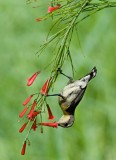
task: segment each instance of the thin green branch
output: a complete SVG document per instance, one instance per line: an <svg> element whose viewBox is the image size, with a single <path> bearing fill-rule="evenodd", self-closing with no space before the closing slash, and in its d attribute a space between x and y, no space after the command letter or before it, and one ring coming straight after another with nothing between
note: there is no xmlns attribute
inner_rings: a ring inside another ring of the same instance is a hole
<svg viewBox="0 0 116 160"><path fill-rule="evenodd" d="M73 74L74 74L74 70L73 61L71 55L71 53L69 52L73 33L76 26L85 19L99 11L103 9L112 7L116 7L116 2L102 1L97 1L99 2L92 0L79 0L81 1L73 0L63 0L58 2L62 3L61 8L57 10L51 14L48 15L48 19L50 17L57 18L57 20L51 28L49 33L48 34L46 41L41 47L40 45L40 50L37 52L39 56L50 44L57 43L57 49L55 49L54 58L52 62L53 64L52 71L52 77L51 84L55 82L57 78L58 75L57 70L60 66L61 69L68 55L72 69ZM59 27L58 31L54 34L50 36L50 34L52 31L56 26L60 26ZM54 1L54 4L56 4L56 1Z"/></svg>

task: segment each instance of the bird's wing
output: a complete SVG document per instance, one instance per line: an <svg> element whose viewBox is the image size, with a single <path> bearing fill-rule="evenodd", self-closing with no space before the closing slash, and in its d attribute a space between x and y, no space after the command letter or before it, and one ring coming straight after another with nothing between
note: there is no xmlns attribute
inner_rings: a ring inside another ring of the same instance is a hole
<svg viewBox="0 0 116 160"><path fill-rule="evenodd" d="M86 87L82 89L76 97L70 104L70 106L66 109L66 113L67 112L71 114L74 114L75 109L83 97L84 93L85 93Z"/></svg>

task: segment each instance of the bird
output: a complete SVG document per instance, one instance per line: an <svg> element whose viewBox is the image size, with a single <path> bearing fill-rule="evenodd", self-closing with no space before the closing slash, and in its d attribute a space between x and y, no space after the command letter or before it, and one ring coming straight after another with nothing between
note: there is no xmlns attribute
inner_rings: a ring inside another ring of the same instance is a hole
<svg viewBox="0 0 116 160"><path fill-rule="evenodd" d="M58 126L65 128L71 127L74 124L75 118L74 116L76 107L78 106L83 97L86 90L88 84L90 80L94 78L96 76L97 72L97 68L96 67L92 67L94 68L87 74L83 77L78 80L75 80L74 82L73 78L70 77L63 73L61 69L58 69L60 73L61 74L65 76L69 79L69 81L65 87L63 89L60 94L56 94L54 95L58 95L58 101L63 113L63 115L59 120L57 123L58 123Z"/></svg>

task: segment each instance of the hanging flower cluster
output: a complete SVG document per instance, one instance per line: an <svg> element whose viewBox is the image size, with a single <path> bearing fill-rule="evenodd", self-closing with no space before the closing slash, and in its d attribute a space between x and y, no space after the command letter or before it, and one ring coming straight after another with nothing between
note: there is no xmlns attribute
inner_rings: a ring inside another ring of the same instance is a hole
<svg viewBox="0 0 116 160"><path fill-rule="evenodd" d="M56 27L57 31L52 36L48 36L50 35L49 33L46 41L40 46L40 50L36 53L39 53L38 56L51 44L57 47L53 47L54 53L54 59L52 73L54 72L54 76L53 81L54 83L57 78L57 74L56 72L57 68L62 67L66 59L69 58L73 73L74 75L74 68L70 50L71 41L75 30L77 33L77 28L76 26L83 20L94 14L99 11L105 8L111 7L115 7L116 6L116 2L108 0L98 0L98 2L93 0L84 0L80 1L74 0L59 1L61 0L54 1L56 0L51 0L51 5L47 7L46 12L47 13L44 17L40 17L36 18L36 21L39 22L47 19L50 17L55 18L56 20L50 31L51 34L52 29ZM39 92L35 94L31 94L23 103L24 108L20 114L19 113L19 118L23 118L25 121L21 128L19 130L20 134L21 133L28 127L29 129L25 139L23 145L21 152L22 155L26 154L25 153L27 143L29 146L30 144L30 140L29 142L28 136L31 131L35 131L39 128L40 128L40 132L43 133L43 126L54 127L52 128L57 128L58 126L57 122L54 121L54 117L51 110L49 105L46 101L46 97L48 94L50 86L51 81L51 77L46 80L46 81L43 86L39 91ZM40 73L40 71L36 71L27 81L27 86L31 86L33 84L37 77ZM48 115L48 119L52 122L42 122L42 113L46 111L47 109ZM38 0L26 0L27 4L29 4L33 2L35 2Z"/></svg>
<svg viewBox="0 0 116 160"><path fill-rule="evenodd" d="M19 113L19 118L24 118L25 120L24 124L23 124L19 130L20 133L22 133L28 125L28 127L29 129L22 147L21 154L24 155L25 153L27 143L29 146L30 144L28 137L28 136L31 131L31 130L36 131L37 128L40 127L40 132L43 133L43 126L54 127L52 128L57 128L58 126L57 122L54 121L55 118L52 113L51 109L49 105L46 101L46 97L48 94L50 83L51 78L48 78L44 84L43 86L38 93L32 94L27 98L25 100L22 104L24 107L24 108L20 114ZM27 79L27 86L31 86L33 84L37 77L40 73L40 71L34 73L31 77ZM47 109L48 115L48 120L49 120L53 122L42 122L42 113L46 111Z"/></svg>

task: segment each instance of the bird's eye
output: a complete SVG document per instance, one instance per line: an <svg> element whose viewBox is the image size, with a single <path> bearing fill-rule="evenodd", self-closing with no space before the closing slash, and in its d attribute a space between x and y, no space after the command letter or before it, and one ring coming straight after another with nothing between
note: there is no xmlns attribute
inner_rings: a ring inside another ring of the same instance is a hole
<svg viewBox="0 0 116 160"><path fill-rule="evenodd" d="M67 123L63 124L65 125L65 127L69 124Z"/></svg>

